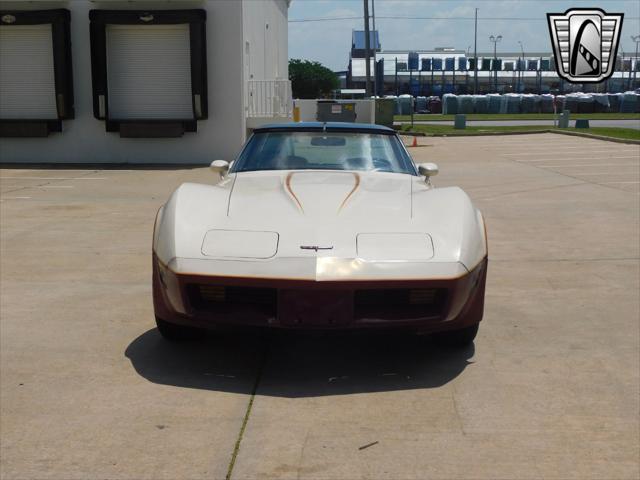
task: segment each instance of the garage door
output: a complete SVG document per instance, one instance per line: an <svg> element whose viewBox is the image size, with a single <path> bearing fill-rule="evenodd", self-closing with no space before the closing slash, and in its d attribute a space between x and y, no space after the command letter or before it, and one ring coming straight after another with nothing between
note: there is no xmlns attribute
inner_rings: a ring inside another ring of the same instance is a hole
<svg viewBox="0 0 640 480"><path fill-rule="evenodd" d="M58 118L56 103L52 30L51 23L42 25L22 25L0 26L0 118L17 120L26 119L51 120Z"/></svg>
<svg viewBox="0 0 640 480"><path fill-rule="evenodd" d="M157 119L190 120L194 118L192 103L189 24L172 25L106 25L107 57L107 73L109 120L152 120Z"/></svg>

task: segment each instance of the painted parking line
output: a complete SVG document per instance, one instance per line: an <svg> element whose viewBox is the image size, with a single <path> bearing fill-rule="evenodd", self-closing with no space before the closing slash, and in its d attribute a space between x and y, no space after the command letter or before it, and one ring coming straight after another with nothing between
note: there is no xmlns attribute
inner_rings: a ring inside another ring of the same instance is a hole
<svg viewBox="0 0 640 480"><path fill-rule="evenodd" d="M615 181L611 182L601 182L599 183L608 184L640 184L640 181Z"/></svg>
<svg viewBox="0 0 640 480"><path fill-rule="evenodd" d="M573 165L575 164L567 165L538 165L538 167L543 168L562 168L583 167L631 167L636 168L640 167L640 164L626 163L628 164L615 164L599 163L597 164L581 164Z"/></svg>
<svg viewBox="0 0 640 480"><path fill-rule="evenodd" d="M637 155L633 155L631 156L610 156L595 158L576 157L560 158L552 159L548 158L544 159L535 159L531 160L519 159L512 159L519 163L535 163L553 161L558 161L589 160L596 160L600 158L613 159L636 159L640 162L640 157Z"/></svg>
<svg viewBox="0 0 640 480"><path fill-rule="evenodd" d="M623 173L612 172L608 171L610 172L589 173L569 172L562 173L566 175L588 176L593 176L612 175L625 175L634 174L631 172L621 172Z"/></svg>
<svg viewBox="0 0 640 480"><path fill-rule="evenodd" d="M103 171L96 169L59 169L61 168L55 169L45 169L40 168L36 169L29 169L30 171L37 172L54 172L58 173L67 172L76 172L93 173L97 173ZM25 169L5 169L3 170L9 172L14 171L22 171Z"/></svg>
<svg viewBox="0 0 640 480"><path fill-rule="evenodd" d="M523 147L529 151L536 150L541 151L553 149L556 150L579 150L581 149L586 150L589 148L584 145L576 146L561 146L552 144L548 144L537 146L532 146L527 144L523 144L518 147ZM633 150L633 148L622 146L616 147L611 147L612 150ZM514 148L519 146L515 145L510 145L510 147ZM604 147L599 146L598 149L602 150ZM520 152L512 152L515 153L522 153Z"/></svg>
<svg viewBox="0 0 640 480"><path fill-rule="evenodd" d="M17 179L40 180L106 180L108 177L42 177L28 176L30 177L22 176L0 176L0 179Z"/></svg>
<svg viewBox="0 0 640 480"><path fill-rule="evenodd" d="M534 151L511 153L503 153L500 155L507 156L520 156L543 155L543 154L550 155L557 155L559 152L555 149L551 148L547 151ZM584 147L580 147L585 151L585 154L602 153L620 153L624 154L633 152L626 150L628 151L623 150L613 151L610 149L585 149ZM578 153L576 152L566 152L569 153ZM636 153L636 157L639 155Z"/></svg>
<svg viewBox="0 0 640 480"><path fill-rule="evenodd" d="M27 196L17 196L13 197L0 197L0 200L7 200L24 199L30 199L33 197Z"/></svg>

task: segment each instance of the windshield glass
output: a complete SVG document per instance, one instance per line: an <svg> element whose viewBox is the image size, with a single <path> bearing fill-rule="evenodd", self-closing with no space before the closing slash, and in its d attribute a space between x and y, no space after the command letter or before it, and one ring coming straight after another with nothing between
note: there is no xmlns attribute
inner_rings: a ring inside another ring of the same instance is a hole
<svg viewBox="0 0 640 480"><path fill-rule="evenodd" d="M303 132L284 131L255 133L233 166L232 172L267 170L291 170L306 169L376 171L416 174L412 161L395 135L375 134L351 132Z"/></svg>

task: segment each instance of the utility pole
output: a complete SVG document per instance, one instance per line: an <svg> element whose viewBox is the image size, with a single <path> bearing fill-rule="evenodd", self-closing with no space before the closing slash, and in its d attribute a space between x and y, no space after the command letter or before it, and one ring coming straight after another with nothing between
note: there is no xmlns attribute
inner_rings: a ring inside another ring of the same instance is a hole
<svg viewBox="0 0 640 480"><path fill-rule="evenodd" d="M478 7L475 10L475 18L474 41L474 94L476 94L478 89L478 67L477 62L478 64L477 49L477 21Z"/></svg>
<svg viewBox="0 0 640 480"><path fill-rule="evenodd" d="M370 59L370 41L369 18L369 6L368 4L369 0L364 0L364 16L365 38L365 64L366 79L365 90L365 97L367 98L371 96L371 82Z"/></svg>
<svg viewBox="0 0 640 480"><path fill-rule="evenodd" d="M523 45L521 41L518 41L521 51L521 58L518 62L518 72L519 76L518 89L517 93L520 93L521 88L524 83L524 75L523 71L524 67L524 52Z"/></svg>
<svg viewBox="0 0 640 480"><path fill-rule="evenodd" d="M625 68L625 53L623 47L622 49L622 45L620 45L620 49L622 54L621 66L622 74L622 89L624 90L625 86L624 88L625 82L624 83L625 74L624 76Z"/></svg>
<svg viewBox="0 0 640 480"><path fill-rule="evenodd" d="M394 80L395 92L395 96L398 96L398 60L396 56L395 58L395 69Z"/></svg>
<svg viewBox="0 0 640 480"><path fill-rule="evenodd" d="M496 94L498 89L497 58L497 43L501 41L502 37L503 36L499 35L495 38L492 34L489 38L490 40L494 45L494 58L493 63L494 63L493 67L494 73L494 83Z"/></svg>
<svg viewBox="0 0 640 480"><path fill-rule="evenodd" d="M373 82L374 88L374 96L378 96L378 77L377 56L378 40L378 36L376 28L375 13L375 0L371 0L372 4L372 18L374 37L373 55L374 65L374 78ZM382 73L382 82L384 87L384 70Z"/></svg>

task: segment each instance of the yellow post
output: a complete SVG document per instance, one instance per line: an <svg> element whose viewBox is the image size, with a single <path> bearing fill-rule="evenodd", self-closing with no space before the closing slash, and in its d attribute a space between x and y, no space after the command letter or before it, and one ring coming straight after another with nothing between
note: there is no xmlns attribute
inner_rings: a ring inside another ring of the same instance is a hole
<svg viewBox="0 0 640 480"><path fill-rule="evenodd" d="M300 107L298 106L294 106L293 109L293 121L296 122L300 122Z"/></svg>

